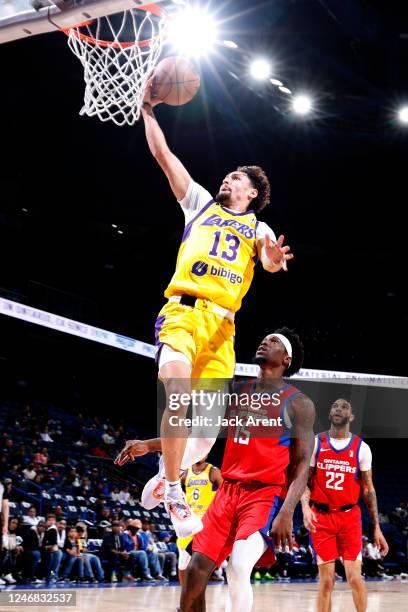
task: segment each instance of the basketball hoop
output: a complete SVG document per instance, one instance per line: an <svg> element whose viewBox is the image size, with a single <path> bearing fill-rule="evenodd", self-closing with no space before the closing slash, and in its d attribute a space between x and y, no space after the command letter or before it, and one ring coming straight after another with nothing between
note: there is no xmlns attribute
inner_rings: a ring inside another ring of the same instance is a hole
<svg viewBox="0 0 408 612"><path fill-rule="evenodd" d="M114 15L99 17L63 30L68 37L68 46L79 59L83 67L85 84L84 105L79 115L97 116L102 121L113 121L117 126L133 125L139 118L146 83L160 56L167 14L158 4L146 4Z"/></svg>

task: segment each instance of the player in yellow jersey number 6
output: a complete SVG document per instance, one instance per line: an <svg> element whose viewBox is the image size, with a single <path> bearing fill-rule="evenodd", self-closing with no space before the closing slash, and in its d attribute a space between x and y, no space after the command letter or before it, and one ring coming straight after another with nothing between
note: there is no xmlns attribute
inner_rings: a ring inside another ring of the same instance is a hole
<svg viewBox="0 0 408 612"><path fill-rule="evenodd" d="M170 150L152 109L161 101L153 98L150 80L146 90L142 111L147 141L152 154L165 174L185 216L185 226L174 275L164 294L168 300L158 315L155 330L159 375L164 383L167 397L191 393L191 379L228 379L233 376L235 363L233 340L235 332L234 316L250 286L256 261L260 260L264 269L272 273L287 269L287 262L293 258L289 245L285 247L283 235L277 238L271 228L256 219L256 214L269 203L270 187L268 178L259 166L241 166L226 175L215 198L205 189L193 180L180 160ZM202 528L201 520L191 511L183 493L180 481L180 463L190 466L208 454L215 438L204 433L190 437L187 448L187 430L183 425L171 426L170 417L176 415L181 424L187 411L187 405L180 403L180 407L170 410L167 403L161 423L161 438L166 479L165 483L164 502L179 537L187 537L196 533Z"/></svg>

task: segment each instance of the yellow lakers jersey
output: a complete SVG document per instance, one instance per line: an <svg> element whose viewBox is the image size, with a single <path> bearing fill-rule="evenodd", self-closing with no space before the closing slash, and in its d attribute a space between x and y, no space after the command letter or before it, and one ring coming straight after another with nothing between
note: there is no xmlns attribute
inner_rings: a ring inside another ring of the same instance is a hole
<svg viewBox="0 0 408 612"><path fill-rule="evenodd" d="M185 481L186 498L192 511L201 516L204 515L216 493L216 490L213 490L213 484L210 480L210 473L212 465L208 463L206 467L200 474L196 474L191 467L188 469Z"/></svg>
<svg viewBox="0 0 408 612"><path fill-rule="evenodd" d="M248 290L251 283L257 258L256 243L256 232L257 220L254 212L235 213L216 203L212 200L186 225L178 255L175 273L164 295L168 297L179 294L187 294L210 300L223 307L234 312L240 308L242 300Z"/></svg>

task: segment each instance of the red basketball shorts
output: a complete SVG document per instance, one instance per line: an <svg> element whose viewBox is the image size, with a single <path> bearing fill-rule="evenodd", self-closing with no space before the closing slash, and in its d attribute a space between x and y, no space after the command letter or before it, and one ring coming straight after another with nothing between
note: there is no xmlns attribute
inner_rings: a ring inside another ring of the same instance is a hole
<svg viewBox="0 0 408 612"><path fill-rule="evenodd" d="M238 540L244 540L257 531L261 532L269 546L273 543L267 536L270 527L283 502L280 496L283 490L282 486L235 482L224 480L203 518L204 527L193 539L193 551L200 552L214 561L218 567L230 555L234 542ZM274 558L270 558L270 564L274 563Z"/></svg>
<svg viewBox="0 0 408 612"><path fill-rule="evenodd" d="M361 511L357 505L348 511L328 512L322 512L313 507L313 511L317 517L317 521L315 522L316 532L311 533L311 539L312 545L318 557L318 564L329 562L341 557L344 560L356 560L361 557L362 539Z"/></svg>

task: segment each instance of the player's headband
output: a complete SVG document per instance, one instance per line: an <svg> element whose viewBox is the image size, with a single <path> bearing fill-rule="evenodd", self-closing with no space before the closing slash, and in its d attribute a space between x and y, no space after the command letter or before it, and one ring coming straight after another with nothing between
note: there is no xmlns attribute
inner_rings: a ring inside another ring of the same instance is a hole
<svg viewBox="0 0 408 612"><path fill-rule="evenodd" d="M290 342L287 337L279 333L273 333L272 335L280 340L284 346L288 354L292 359L292 346Z"/></svg>

